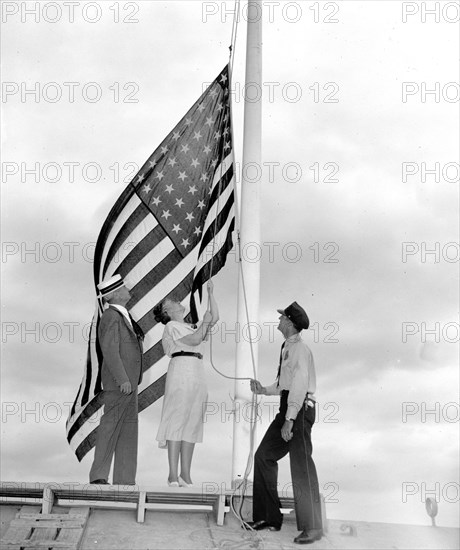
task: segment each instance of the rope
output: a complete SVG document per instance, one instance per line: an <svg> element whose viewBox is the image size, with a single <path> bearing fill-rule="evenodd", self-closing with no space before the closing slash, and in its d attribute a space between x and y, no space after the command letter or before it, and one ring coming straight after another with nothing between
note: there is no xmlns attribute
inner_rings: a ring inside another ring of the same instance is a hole
<svg viewBox="0 0 460 550"><path fill-rule="evenodd" d="M235 0L235 8L232 26L231 43L229 47L229 90L231 90L232 74L232 70L236 47L236 42L238 26L238 17L240 6L240 0ZM245 309L247 322L249 327L249 314L247 304L247 298L241 261L240 244L240 238L237 195L236 184L234 188L235 200L235 221L237 237L236 247L238 252L239 264L239 268L241 272ZM222 377L233 380L240 380L244 381L251 380L251 377L236 377L227 375L223 373L214 365L212 343L212 331L210 334L210 362L213 369ZM208 280L212 279L212 274L216 236L217 214L214 223L214 234L212 242L212 254L210 268L210 275ZM222 164L221 162L220 167L219 190L217 198L217 207L216 212L219 212L219 207L221 192ZM252 340L250 340L250 347L254 379L256 376L255 360ZM230 120L231 126L233 129L233 114L229 97L230 113ZM233 141L234 143L234 136L232 136ZM209 306L209 298L208 300L208 308Z"/></svg>

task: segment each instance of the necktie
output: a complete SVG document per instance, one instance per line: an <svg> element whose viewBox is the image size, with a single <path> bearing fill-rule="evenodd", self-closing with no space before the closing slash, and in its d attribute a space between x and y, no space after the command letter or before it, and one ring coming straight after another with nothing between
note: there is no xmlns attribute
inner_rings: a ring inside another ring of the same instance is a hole
<svg viewBox="0 0 460 550"><path fill-rule="evenodd" d="M143 340L144 338L144 334L141 328L137 322L132 318L131 314L129 314L129 315L132 325L134 332L135 332L138 339Z"/></svg>
<svg viewBox="0 0 460 550"><path fill-rule="evenodd" d="M285 343L284 341L281 347L280 354L279 365L277 375L277 387L279 387L279 383L281 371L282 358L284 346L285 348Z"/></svg>

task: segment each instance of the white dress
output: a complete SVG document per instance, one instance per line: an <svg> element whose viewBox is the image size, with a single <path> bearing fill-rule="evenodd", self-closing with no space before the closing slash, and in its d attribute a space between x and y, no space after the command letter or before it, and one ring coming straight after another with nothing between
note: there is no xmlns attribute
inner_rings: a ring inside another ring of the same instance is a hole
<svg viewBox="0 0 460 550"><path fill-rule="evenodd" d="M203 442L203 425L208 393L204 372L203 361L196 357L184 356L171 358L168 368L161 419L156 439L159 443L159 448L167 448L167 440L176 441L184 441L192 443ZM162 339L163 349L170 358L174 352L185 351L196 353L202 353L202 344L195 346L189 346L176 341L196 331L191 325L175 321L169 321L165 327Z"/></svg>

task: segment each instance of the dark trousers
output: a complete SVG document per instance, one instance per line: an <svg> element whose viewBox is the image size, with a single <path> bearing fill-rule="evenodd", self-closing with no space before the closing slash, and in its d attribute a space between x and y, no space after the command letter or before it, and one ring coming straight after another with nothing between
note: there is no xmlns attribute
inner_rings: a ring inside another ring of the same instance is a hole
<svg viewBox="0 0 460 550"><path fill-rule="evenodd" d="M255 454L254 461L253 514L253 521L264 520L273 525L281 526L283 519L281 513L277 487L278 479L278 461L289 453L297 526L298 530L313 529L322 529L321 507L317 474L315 465L312 458L311 430L315 420L315 407L302 408L299 412L293 426L293 437L288 443L281 438L281 429L284 423L287 409L287 398L288 392L282 391L280 410L268 429Z"/></svg>
<svg viewBox="0 0 460 550"><path fill-rule="evenodd" d="M97 431L94 459L90 474L90 481L101 479L108 480L112 461L114 457L113 484L134 485L135 481L137 466L138 436L138 402L137 389L127 396L119 391L104 391L103 397L104 405L104 412Z"/></svg>

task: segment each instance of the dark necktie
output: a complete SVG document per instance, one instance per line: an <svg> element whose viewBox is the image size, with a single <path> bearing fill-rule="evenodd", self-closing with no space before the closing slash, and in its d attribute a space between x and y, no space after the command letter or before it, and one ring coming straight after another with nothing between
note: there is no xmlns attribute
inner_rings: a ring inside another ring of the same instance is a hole
<svg viewBox="0 0 460 550"><path fill-rule="evenodd" d="M281 347L279 365L277 375L277 387L279 387L279 383L281 371L281 367L282 361L283 352L285 345L286 341L285 343L284 341Z"/></svg>
<svg viewBox="0 0 460 550"><path fill-rule="evenodd" d="M138 339L143 340L144 338L144 334L141 328L137 322L132 318L131 314L129 314L129 315L132 325L134 332L135 332Z"/></svg>

